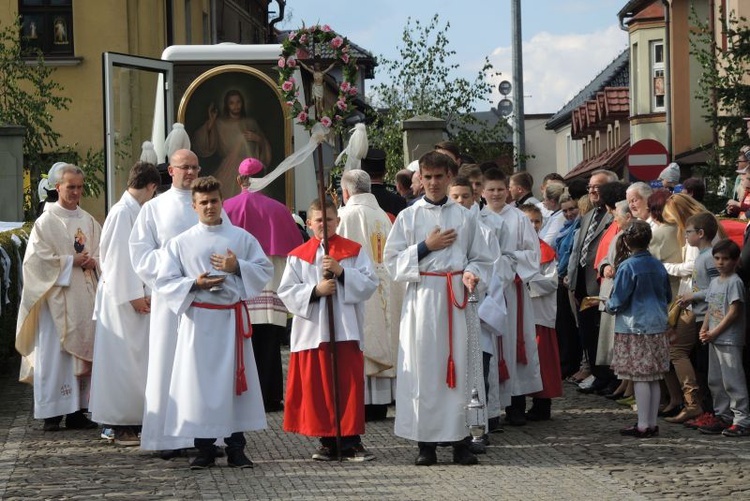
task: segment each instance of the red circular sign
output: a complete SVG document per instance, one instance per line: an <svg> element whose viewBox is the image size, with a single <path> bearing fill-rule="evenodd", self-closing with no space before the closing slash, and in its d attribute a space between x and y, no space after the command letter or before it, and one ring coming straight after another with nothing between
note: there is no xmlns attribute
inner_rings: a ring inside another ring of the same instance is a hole
<svg viewBox="0 0 750 501"><path fill-rule="evenodd" d="M639 180L648 181L657 179L662 170L669 164L669 157L667 149L658 141L651 139L644 139L638 141L632 145L628 151L628 169L631 175Z"/></svg>

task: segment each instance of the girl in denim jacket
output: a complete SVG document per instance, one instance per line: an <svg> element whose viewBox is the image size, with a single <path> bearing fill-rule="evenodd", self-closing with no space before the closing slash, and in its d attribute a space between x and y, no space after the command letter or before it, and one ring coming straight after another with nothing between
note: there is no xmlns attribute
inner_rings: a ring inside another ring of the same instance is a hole
<svg viewBox="0 0 750 501"><path fill-rule="evenodd" d="M638 422L633 426L620 430L621 435L639 438L646 438L658 435L657 417L660 400L660 381L669 369L667 306L671 300L671 289L667 273L662 263L647 251L651 236L651 229L648 223L635 220L623 233L621 240L629 256L617 267L612 294L606 304L606 311L615 315L615 337L613 353L612 368L620 379L631 379L634 383L634 393L638 410Z"/></svg>

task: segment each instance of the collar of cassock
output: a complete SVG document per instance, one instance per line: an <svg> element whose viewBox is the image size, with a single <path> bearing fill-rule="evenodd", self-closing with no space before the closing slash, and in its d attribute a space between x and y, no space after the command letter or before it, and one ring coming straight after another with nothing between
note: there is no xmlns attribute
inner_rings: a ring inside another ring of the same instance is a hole
<svg viewBox="0 0 750 501"><path fill-rule="evenodd" d="M328 242L329 250L328 255L339 262L344 259L357 256L361 248L361 245L353 241L335 234L328 237ZM309 240L291 251L289 254L309 263L314 264L317 251L323 242L312 236Z"/></svg>
<svg viewBox="0 0 750 501"><path fill-rule="evenodd" d="M422 198L428 203L432 205L440 206L446 204L448 200L448 198L446 195L444 198L439 201L434 201L430 200L426 195Z"/></svg>

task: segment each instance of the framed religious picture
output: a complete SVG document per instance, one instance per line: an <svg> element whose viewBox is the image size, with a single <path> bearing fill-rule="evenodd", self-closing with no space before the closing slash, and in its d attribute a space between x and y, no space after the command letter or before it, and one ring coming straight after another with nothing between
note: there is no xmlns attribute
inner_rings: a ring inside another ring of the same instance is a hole
<svg viewBox="0 0 750 501"><path fill-rule="evenodd" d="M224 65L209 70L198 76L188 87L179 105L178 112L178 121L183 123L190 137L192 150L198 155L201 167L201 175L212 175L221 181L223 194L226 199L240 192L236 181L237 169L241 161L248 157L259 158L266 168L258 177L268 173L291 153L291 129L277 84L269 76L254 68L242 65ZM290 175L281 177L264 190L266 194L284 203L294 182Z"/></svg>

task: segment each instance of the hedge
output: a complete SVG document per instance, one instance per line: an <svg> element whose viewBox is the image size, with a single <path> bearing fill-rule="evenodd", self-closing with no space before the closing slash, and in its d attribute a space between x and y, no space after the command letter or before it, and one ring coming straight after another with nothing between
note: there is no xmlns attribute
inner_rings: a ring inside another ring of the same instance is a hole
<svg viewBox="0 0 750 501"><path fill-rule="evenodd" d="M18 288L19 278L21 274L21 266L26 247L26 238L21 238L22 244L18 249L11 239L13 234L17 234L21 237L27 237L30 233L34 223L28 222L23 227L13 230L0 232L0 245L11 259L10 274L10 285L8 291L8 297L10 303L2 305L2 312L0 316L0 372L5 372L16 365L11 363L11 358L17 355L15 348L15 337L17 316L20 302L20 293ZM17 250L20 256L20 262L16 257Z"/></svg>

